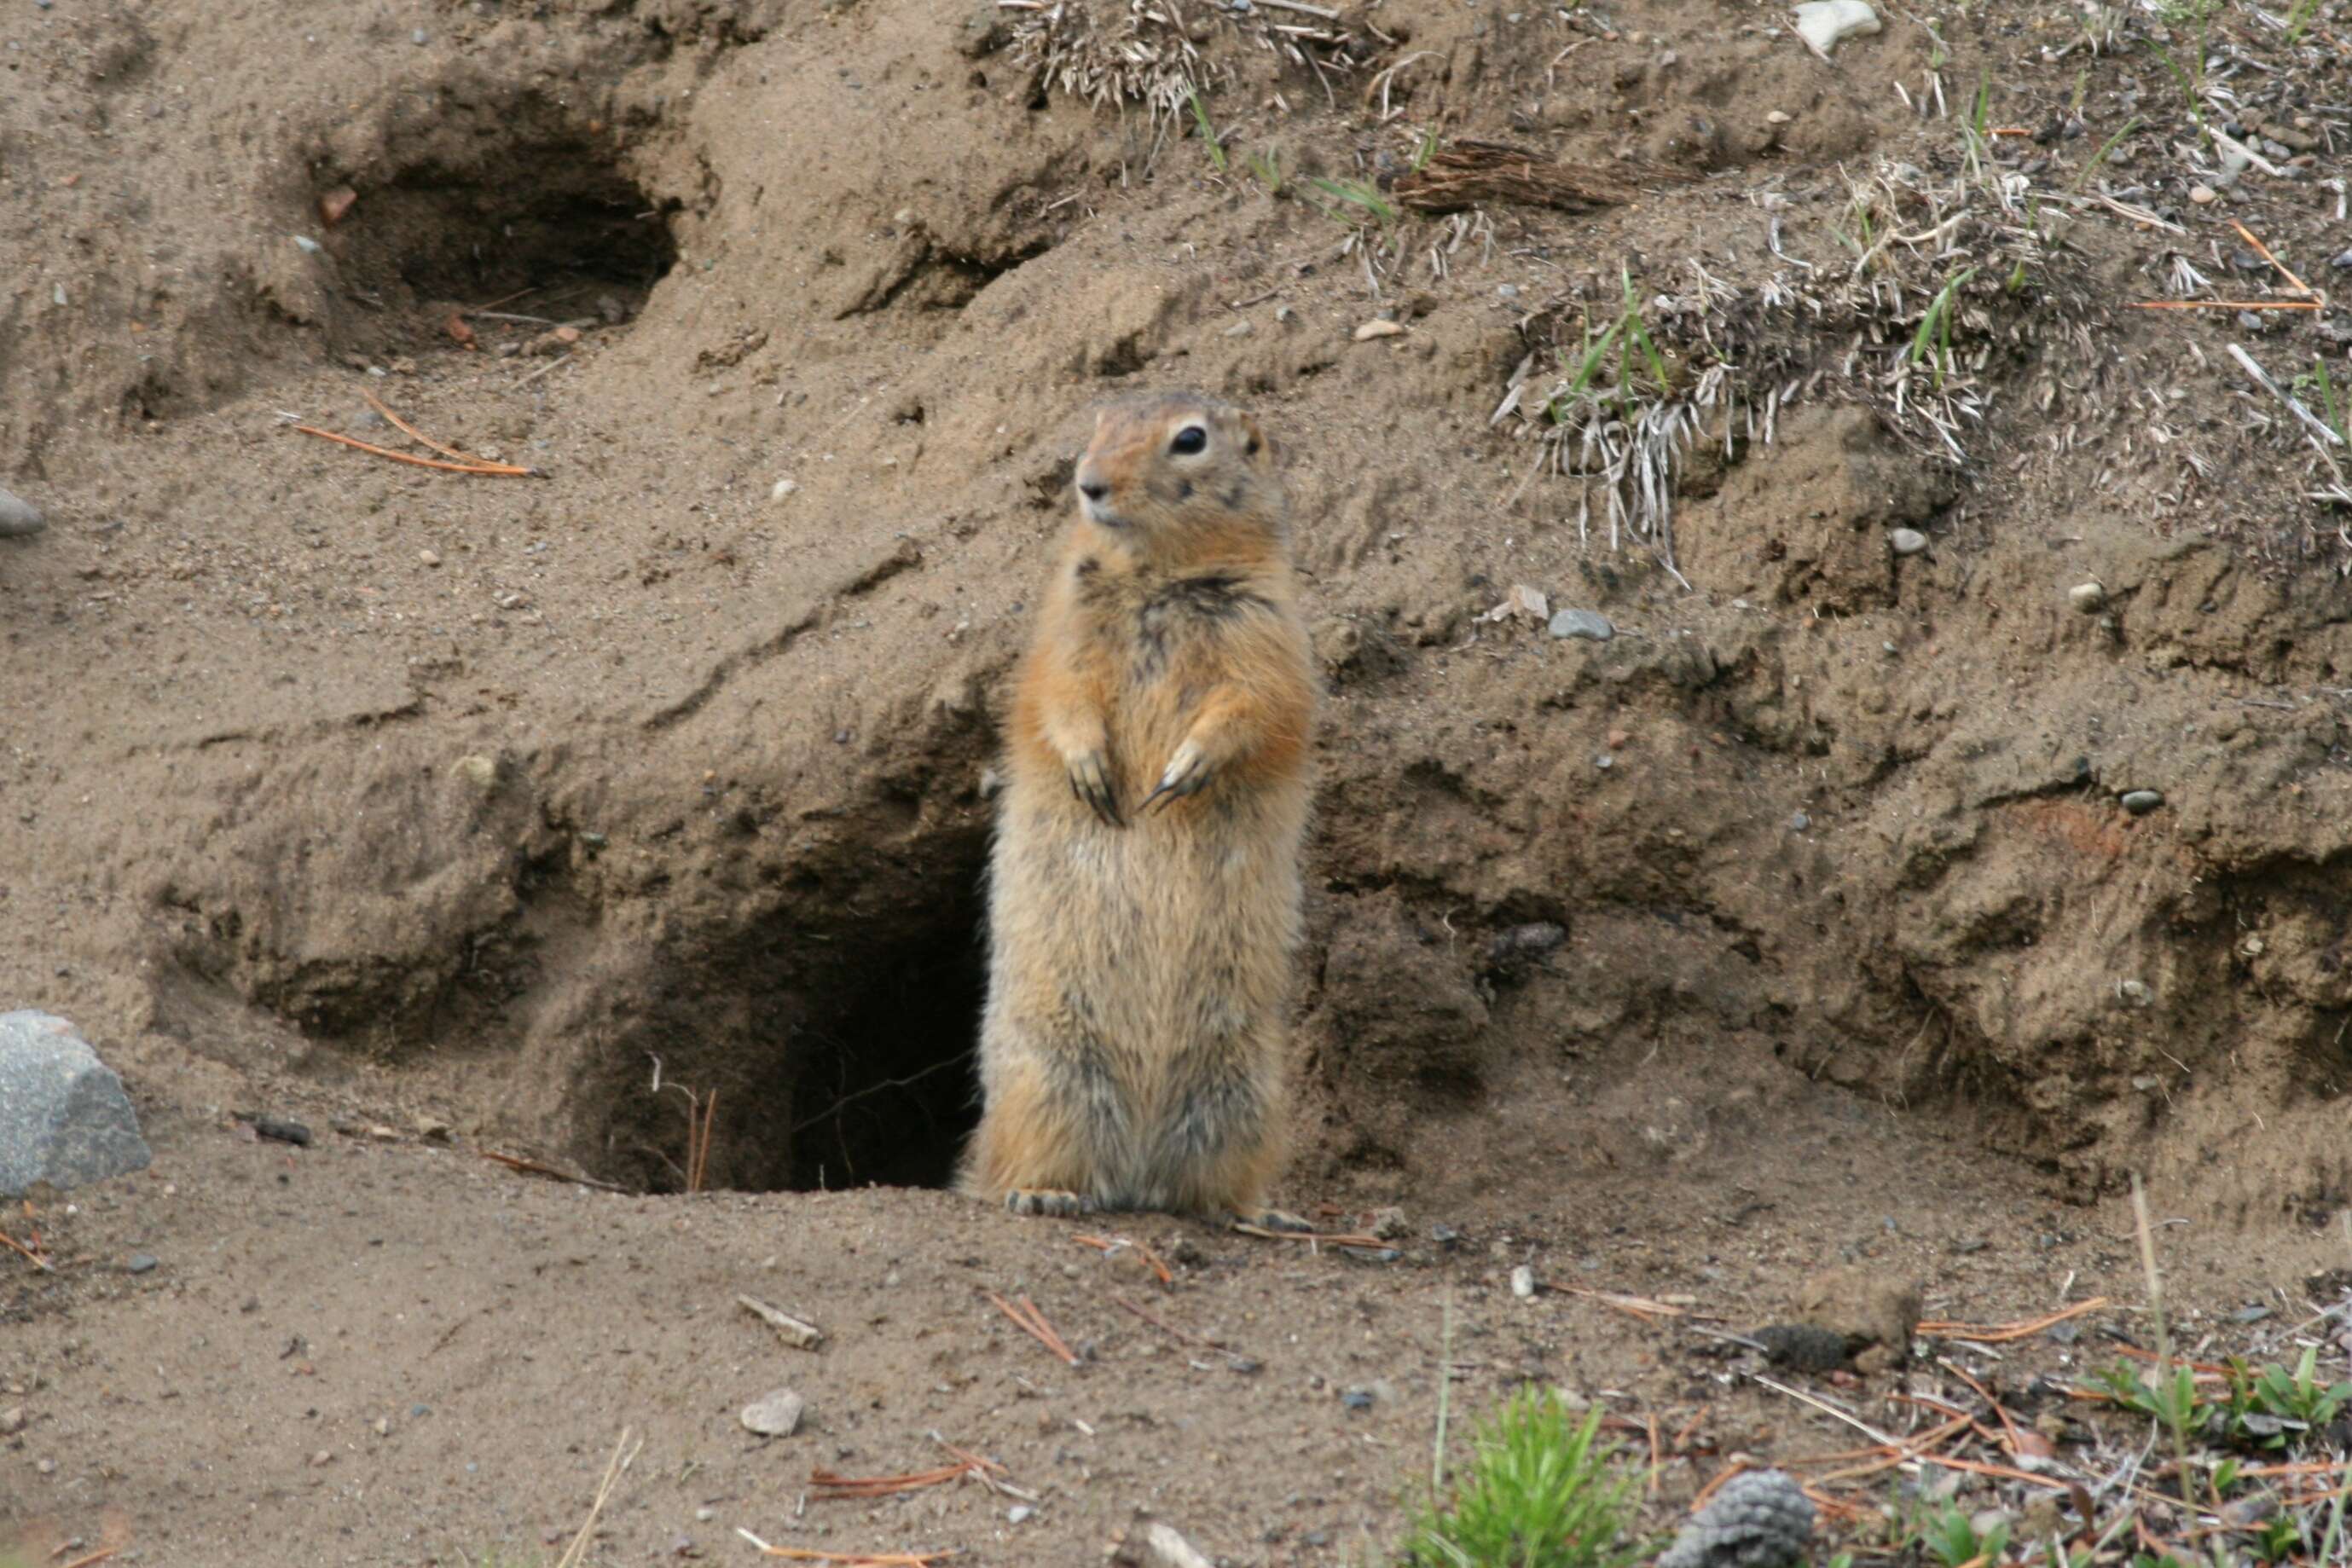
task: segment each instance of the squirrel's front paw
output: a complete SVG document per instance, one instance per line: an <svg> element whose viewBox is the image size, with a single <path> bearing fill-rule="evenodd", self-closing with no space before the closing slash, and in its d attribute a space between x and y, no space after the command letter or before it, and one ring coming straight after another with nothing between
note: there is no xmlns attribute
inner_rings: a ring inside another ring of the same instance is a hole
<svg viewBox="0 0 2352 1568"><path fill-rule="evenodd" d="M1068 763L1068 776L1074 796L1089 808L1107 825L1117 827L1124 825L1118 805L1115 788L1104 753L1094 749L1073 757Z"/></svg>
<svg viewBox="0 0 2352 1568"><path fill-rule="evenodd" d="M1016 1189L1006 1194L1005 1206L1009 1212L1023 1216L1036 1217L1075 1218L1094 1211L1097 1207L1094 1199L1071 1191L1054 1189Z"/></svg>
<svg viewBox="0 0 2352 1568"><path fill-rule="evenodd" d="M1157 786L1142 803L1145 810L1164 809L1166 802L1197 793L1212 780L1213 770L1202 747L1195 742L1187 740L1179 747L1169 761Z"/></svg>

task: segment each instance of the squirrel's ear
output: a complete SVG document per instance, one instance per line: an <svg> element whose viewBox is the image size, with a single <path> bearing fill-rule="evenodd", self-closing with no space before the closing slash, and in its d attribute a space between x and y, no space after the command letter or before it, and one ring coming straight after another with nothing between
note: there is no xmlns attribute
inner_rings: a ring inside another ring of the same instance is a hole
<svg viewBox="0 0 2352 1568"><path fill-rule="evenodd" d="M1256 456L1263 453L1269 462L1274 458L1273 444L1253 414L1244 413L1240 416L1240 423L1244 433L1245 455Z"/></svg>

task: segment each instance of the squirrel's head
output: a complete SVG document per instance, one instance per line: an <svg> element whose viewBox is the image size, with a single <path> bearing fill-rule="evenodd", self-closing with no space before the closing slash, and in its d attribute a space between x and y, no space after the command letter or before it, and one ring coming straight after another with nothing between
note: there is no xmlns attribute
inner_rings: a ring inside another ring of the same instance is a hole
<svg viewBox="0 0 2352 1568"><path fill-rule="evenodd" d="M1182 544L1177 536L1191 532L1230 534L1241 528L1268 538L1280 535L1286 509L1271 444L1252 414L1198 393L1168 392L1123 401L1100 410L1093 436L1074 476L1082 515L1087 521L1139 549Z"/></svg>

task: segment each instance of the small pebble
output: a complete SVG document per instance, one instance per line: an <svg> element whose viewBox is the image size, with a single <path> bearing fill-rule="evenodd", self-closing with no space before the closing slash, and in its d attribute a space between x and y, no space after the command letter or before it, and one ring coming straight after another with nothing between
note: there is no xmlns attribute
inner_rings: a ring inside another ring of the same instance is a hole
<svg viewBox="0 0 2352 1568"><path fill-rule="evenodd" d="M2153 1001L2153 990L2143 981L2134 978L2121 981L2117 987L2119 997L2133 1007L2146 1007Z"/></svg>
<svg viewBox="0 0 2352 1568"><path fill-rule="evenodd" d="M1513 1268L1510 1277L1510 1290L1515 1298L1526 1300L1534 1298L1537 1289L1534 1272L1531 1266L1523 1264Z"/></svg>
<svg viewBox="0 0 2352 1568"><path fill-rule="evenodd" d="M709 1522L716 1519L716 1511L709 1507L698 1507L695 1511L695 1517L698 1522Z"/></svg>
<svg viewBox="0 0 2352 1568"><path fill-rule="evenodd" d="M159 1260L153 1255L142 1252L131 1254L126 1261L127 1270L134 1274L142 1274L152 1271L159 1267Z"/></svg>
<svg viewBox="0 0 2352 1568"><path fill-rule="evenodd" d="M800 487L795 480L787 477L777 480L772 487L771 494L771 501L782 501L795 493Z"/></svg>
<svg viewBox="0 0 2352 1568"><path fill-rule="evenodd" d="M0 489L0 538L15 538L26 537L40 533L47 526L44 514L37 507L5 489Z"/></svg>
<svg viewBox="0 0 2352 1568"><path fill-rule="evenodd" d="M2163 805L2164 798L2160 792L2153 789L2135 789L2121 795L2121 805L2133 815L2144 815Z"/></svg>
<svg viewBox="0 0 2352 1568"><path fill-rule="evenodd" d="M2329 265L2336 269L2352 269L2352 249L2347 249L2332 257Z"/></svg>
<svg viewBox="0 0 2352 1568"><path fill-rule="evenodd" d="M1032 1506L1024 1504L1015 1504L1007 1511L1007 1522L1016 1526L1026 1521L1034 1515L1035 1511Z"/></svg>
<svg viewBox="0 0 2352 1568"><path fill-rule="evenodd" d="M2084 613L2093 613L2099 610L2105 602L2105 591L2102 584L2094 580L2078 584L2071 589L2068 594L2069 601L2076 611Z"/></svg>
<svg viewBox="0 0 2352 1568"><path fill-rule="evenodd" d="M57 1462L52 1458L44 1458L37 1461L36 1468L37 1473L44 1476L53 1475L58 1469Z"/></svg>
<svg viewBox="0 0 2352 1568"><path fill-rule="evenodd" d="M425 46L428 40L427 32L422 28L413 29L411 36L412 43L416 46Z"/></svg>
<svg viewBox="0 0 2352 1568"><path fill-rule="evenodd" d="M1927 548L1928 540L1925 535L1914 529L1899 528L1889 532L1888 538L1891 549L1897 556L1917 555Z"/></svg>
<svg viewBox="0 0 2352 1568"><path fill-rule="evenodd" d="M1519 297L1520 289L1517 285L1506 283L1496 286L1496 295L1503 299L1515 299Z"/></svg>
<svg viewBox="0 0 2352 1568"><path fill-rule="evenodd" d="M380 1416L373 1424L373 1429L379 1437L388 1437L393 1429L390 1417Z"/></svg>
<svg viewBox="0 0 2352 1568"><path fill-rule="evenodd" d="M437 552L430 549L425 549L419 551L418 559L423 565L428 568L436 568L442 564L442 559Z"/></svg>
<svg viewBox="0 0 2352 1568"><path fill-rule="evenodd" d="M798 1394L787 1388L779 1388L743 1408L740 1416L740 1425L758 1435L781 1437L789 1437L798 1430L805 1409L805 1402Z"/></svg>
<svg viewBox="0 0 2352 1568"><path fill-rule="evenodd" d="M14 1436L23 1431L28 1422L22 1406L14 1406L4 1410L0 1410L0 1437Z"/></svg>
<svg viewBox="0 0 2352 1568"><path fill-rule="evenodd" d="M297 246L306 254L315 256L322 254L324 247L317 241L306 235L295 235L292 238Z"/></svg>
<svg viewBox="0 0 2352 1568"><path fill-rule="evenodd" d="M1394 320L1376 319L1362 324L1354 330L1353 340L1359 343L1375 339L1403 334L1404 329Z"/></svg>
<svg viewBox="0 0 2352 1568"><path fill-rule="evenodd" d="M1769 111L1765 118L1766 123L1772 126L1783 126L1792 122L1793 117L1784 111L1777 110Z"/></svg>
<svg viewBox="0 0 2352 1568"><path fill-rule="evenodd" d="M1803 832L1811 828L1811 821L1808 813L1801 810L1793 813L1789 820L1789 826L1791 831Z"/></svg>
<svg viewBox="0 0 2352 1568"><path fill-rule="evenodd" d="M1606 616L1593 611L1565 608L1554 614L1549 622L1549 630L1553 638L1578 638L1606 643L1616 633L1613 625Z"/></svg>
<svg viewBox="0 0 2352 1568"><path fill-rule="evenodd" d="M1372 1395L1361 1389L1350 1389L1342 1394L1341 1400L1344 1407L1352 1412L1362 1412L1372 1408L1374 1402Z"/></svg>
<svg viewBox="0 0 2352 1568"><path fill-rule="evenodd" d="M1252 324L1245 319L1234 323L1225 329L1223 335L1229 338L1247 337L1253 330Z"/></svg>
<svg viewBox="0 0 2352 1568"><path fill-rule="evenodd" d="M2200 183L2191 187L2189 193L2189 199L2193 203L2200 205L2210 204L2217 199L2217 193L2211 187Z"/></svg>

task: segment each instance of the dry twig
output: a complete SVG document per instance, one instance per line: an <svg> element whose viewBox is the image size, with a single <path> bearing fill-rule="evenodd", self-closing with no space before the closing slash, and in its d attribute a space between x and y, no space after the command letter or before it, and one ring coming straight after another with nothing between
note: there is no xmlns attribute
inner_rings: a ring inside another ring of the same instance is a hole
<svg viewBox="0 0 2352 1568"><path fill-rule="evenodd" d="M1922 1321L1916 1325L1918 1332L1980 1343L2008 1343L2041 1333L2059 1323L2108 1305L2107 1297L2095 1297L2043 1318L2000 1325L1975 1325L1955 1321Z"/></svg>
<svg viewBox="0 0 2352 1568"><path fill-rule="evenodd" d="M793 1561L841 1564L853 1568L928 1568L930 1564L960 1554L952 1549L927 1552L889 1553L886 1552L840 1553L811 1549L770 1544L744 1528L738 1527L737 1532L765 1555Z"/></svg>
<svg viewBox="0 0 2352 1568"><path fill-rule="evenodd" d="M457 463L403 453L306 424L297 423L293 427L297 432L327 440L397 462L444 471L499 476L539 476L540 470L518 465L481 462Z"/></svg>
<svg viewBox="0 0 2352 1568"><path fill-rule="evenodd" d="M631 1189L594 1178L563 1170L522 1157L485 1150L480 1152L481 1157L521 1173L535 1175L561 1181L578 1184L600 1190L617 1193L626 1193Z"/></svg>
<svg viewBox="0 0 2352 1568"><path fill-rule="evenodd" d="M982 1291L985 1296L1018 1326L1036 1339L1052 1353L1069 1365L1077 1366L1081 1359L1052 1327L1031 1299L1024 1295L1020 1298L1017 1307L994 1291Z"/></svg>

